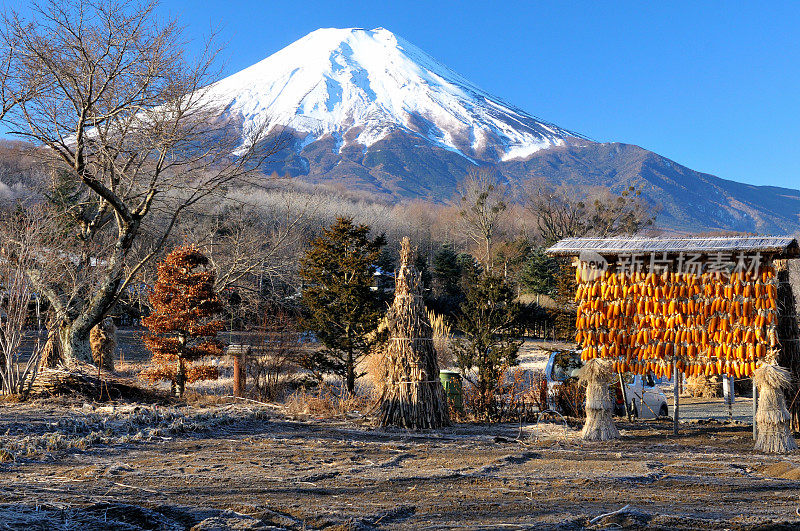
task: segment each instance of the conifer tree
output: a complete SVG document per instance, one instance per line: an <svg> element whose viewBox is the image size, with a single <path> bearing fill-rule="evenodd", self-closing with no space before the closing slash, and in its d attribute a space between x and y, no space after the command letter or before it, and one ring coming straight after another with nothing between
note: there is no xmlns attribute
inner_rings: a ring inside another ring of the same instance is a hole
<svg viewBox="0 0 800 531"><path fill-rule="evenodd" d="M494 396L506 369L517 364L517 354L522 342L518 339L520 335L520 306L515 300L514 292L502 276L486 271L467 270L463 278L465 297L457 317L457 328L464 334L454 342L453 346L456 356L457 363L465 379L475 386L477 397L477 406L488 420L495 412Z"/></svg>
<svg viewBox="0 0 800 531"><path fill-rule="evenodd" d="M355 381L360 375L356 373L357 363L369 350L375 339L368 336L376 329L382 315L379 294L372 289L373 276L385 239L382 235L372 240L368 237L369 227L365 225L354 225L352 218L339 218L332 226L324 229L321 236L312 241L312 246L301 262L300 274L306 286L301 297L309 314L304 320L305 326L314 333L325 348L315 352L302 362L306 367L318 373L329 373L342 377L348 393L354 391Z"/></svg>
<svg viewBox="0 0 800 531"><path fill-rule="evenodd" d="M451 245L446 244L433 256L433 275L437 283L437 288L438 294L455 295L459 293L459 280L461 276L462 269L458 254L453 249Z"/></svg>
<svg viewBox="0 0 800 531"><path fill-rule="evenodd" d="M150 333L143 340L152 354L151 366L142 373L143 377L152 381L171 380L173 395L182 396L187 382L209 379L215 379L218 375L216 369L196 362L207 356L219 356L222 352L222 344L216 337L225 325L218 317L224 307L214 288L215 274L208 269L209 260L201 251L192 246L182 246L172 251L158 266L158 278L149 299L155 311L142 321Z"/></svg>
<svg viewBox="0 0 800 531"><path fill-rule="evenodd" d="M558 264L556 260L545 253L543 248L534 248L530 253L522 268L520 276L520 282L526 291L537 294L550 295L555 291L556 275L558 271Z"/></svg>
<svg viewBox="0 0 800 531"><path fill-rule="evenodd" d="M556 259L557 265L554 290L554 296L556 303L556 308L554 311L554 317L555 339L570 340L575 337L575 327L577 312L577 307L574 301L574 295L577 289L577 284L575 278L574 269L568 261L562 258Z"/></svg>

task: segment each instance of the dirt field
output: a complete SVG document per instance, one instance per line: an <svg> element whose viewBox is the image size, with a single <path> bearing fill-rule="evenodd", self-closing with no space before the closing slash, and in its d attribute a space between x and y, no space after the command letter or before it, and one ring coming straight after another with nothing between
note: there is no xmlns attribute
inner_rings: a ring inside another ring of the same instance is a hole
<svg viewBox="0 0 800 531"><path fill-rule="evenodd" d="M323 529L422 529L445 528L509 529L577 529L589 526L594 517L631 505L626 512L594 522L593 527L644 527L660 529L732 528L737 529L798 528L800 461L797 456L776 457L753 454L749 425L697 424L686 426L680 436L672 437L669 422L618 423L624 438L611 444L582 443L573 428L554 425L521 427L513 425L461 425L435 432L411 433L375 430L364 418L335 420L291 419L277 409L234 404L210 408L38 403L0 405L0 483L0 527L16 529L187 529Z"/></svg>

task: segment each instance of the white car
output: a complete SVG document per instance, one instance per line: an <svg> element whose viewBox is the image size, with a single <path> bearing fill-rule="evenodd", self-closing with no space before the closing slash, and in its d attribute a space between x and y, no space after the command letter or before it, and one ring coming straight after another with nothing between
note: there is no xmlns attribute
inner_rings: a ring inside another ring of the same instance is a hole
<svg viewBox="0 0 800 531"><path fill-rule="evenodd" d="M641 375L630 373L626 373L621 376L626 384L626 396L630 412L634 417L647 418L667 417L669 414L669 410L666 397L661 388L656 385L652 374ZM621 397L618 395L618 408L621 414L624 414ZM615 389L619 389L618 383Z"/></svg>
<svg viewBox="0 0 800 531"><path fill-rule="evenodd" d="M665 394L656 384L651 373L644 376L626 372L622 377L626 384L626 396L629 410L634 417L647 418L665 417L669 415L669 411ZM583 365L579 351L554 351L550 356L545 371L547 382L549 407L556 410L556 388L569 379L576 379ZM615 413L625 415L625 409L623 404L621 388L617 379L616 385L610 386L616 398Z"/></svg>

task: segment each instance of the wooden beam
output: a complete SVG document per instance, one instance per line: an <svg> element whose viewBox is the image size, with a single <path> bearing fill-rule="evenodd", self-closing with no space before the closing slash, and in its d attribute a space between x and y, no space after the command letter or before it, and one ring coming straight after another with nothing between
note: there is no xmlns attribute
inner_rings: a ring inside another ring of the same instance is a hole
<svg viewBox="0 0 800 531"><path fill-rule="evenodd" d="M752 391L752 395L753 399L752 406L752 431L753 441L757 440L757 425L756 421L758 396L757 386L753 382Z"/></svg>
<svg viewBox="0 0 800 531"><path fill-rule="evenodd" d="M673 393L674 398L673 435L679 435L679 382L681 375L677 367L677 358L673 362L673 376L674 380Z"/></svg>

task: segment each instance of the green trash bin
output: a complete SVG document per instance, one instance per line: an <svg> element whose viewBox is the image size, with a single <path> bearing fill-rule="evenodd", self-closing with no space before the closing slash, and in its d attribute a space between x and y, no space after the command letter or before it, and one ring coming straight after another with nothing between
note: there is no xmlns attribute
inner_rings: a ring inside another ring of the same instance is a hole
<svg viewBox="0 0 800 531"><path fill-rule="evenodd" d="M453 405L451 406L458 411L463 412L463 394L462 377L458 372L446 370L440 370L440 380L444 389L449 402Z"/></svg>

